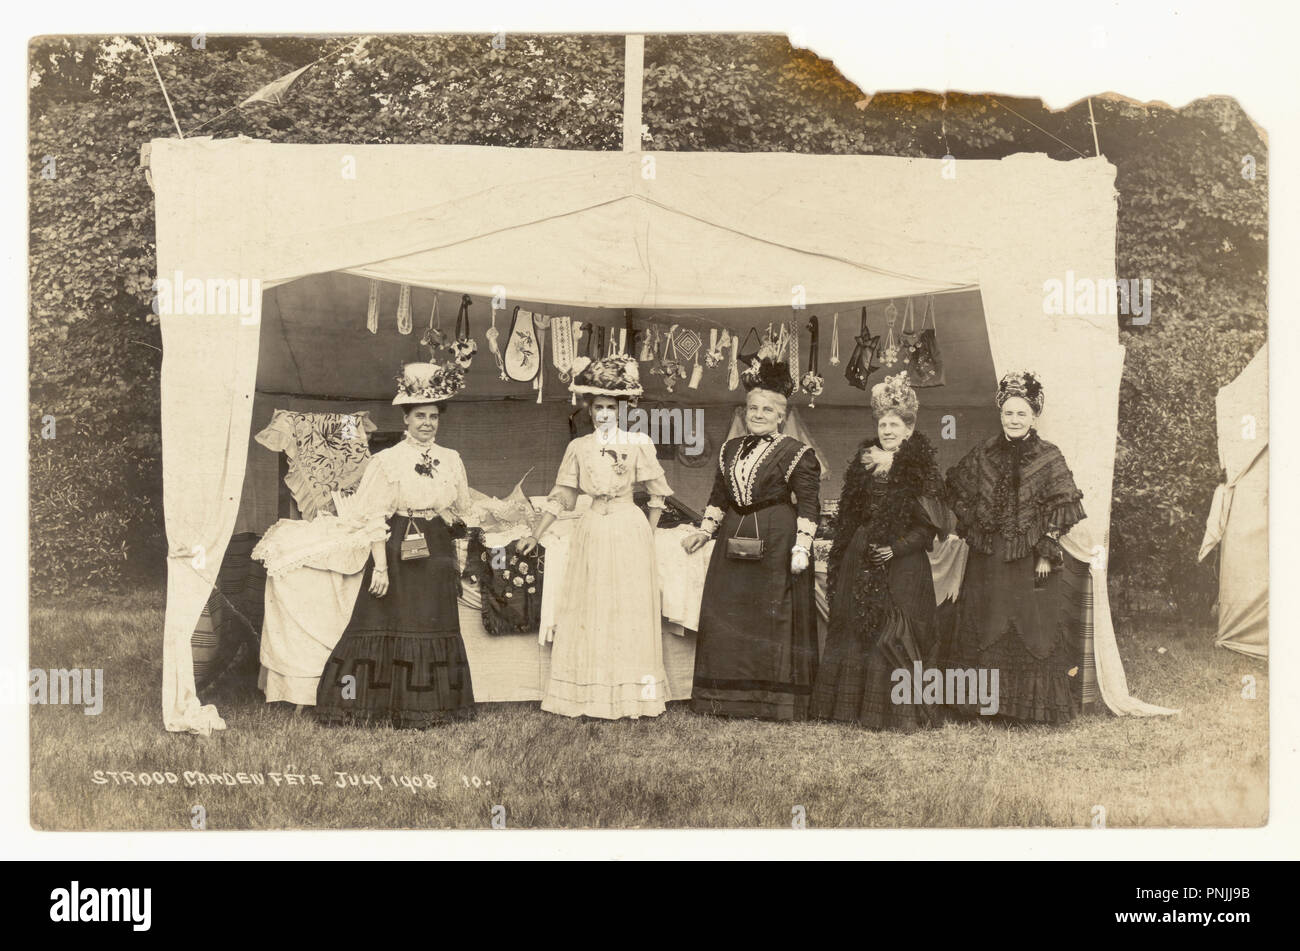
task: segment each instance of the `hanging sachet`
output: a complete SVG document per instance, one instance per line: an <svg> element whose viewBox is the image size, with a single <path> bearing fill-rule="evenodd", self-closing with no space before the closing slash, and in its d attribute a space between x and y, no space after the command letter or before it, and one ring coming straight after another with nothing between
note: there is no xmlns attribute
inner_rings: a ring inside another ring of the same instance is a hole
<svg viewBox="0 0 1300 951"><path fill-rule="evenodd" d="M411 310L411 286L403 283L400 288L397 316L397 326L400 334L409 335L413 330Z"/></svg>
<svg viewBox="0 0 1300 951"><path fill-rule="evenodd" d="M513 311L504 358L505 373L508 379L516 382L531 383L539 371L540 363L536 333L532 313L516 306Z"/></svg>
<svg viewBox="0 0 1300 951"><path fill-rule="evenodd" d="M911 348L908 370L909 382L915 387L931 387L945 385L945 378L943 358L936 338L937 328L935 318L933 297L929 297L921 323L921 328ZM928 317L930 324L929 328L925 326Z"/></svg>

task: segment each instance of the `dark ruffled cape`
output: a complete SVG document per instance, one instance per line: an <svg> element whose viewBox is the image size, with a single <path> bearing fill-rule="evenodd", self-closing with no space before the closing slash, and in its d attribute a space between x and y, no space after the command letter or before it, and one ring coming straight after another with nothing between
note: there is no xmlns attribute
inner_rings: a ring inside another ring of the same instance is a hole
<svg viewBox="0 0 1300 951"><path fill-rule="evenodd" d="M984 554L992 553L994 535L1000 535L1004 541L1003 558L1009 562L1029 555L1048 530L1063 534L1085 517L1081 493L1060 450L1032 429L1022 440L1009 440L1002 432L978 445L947 473L947 497L957 517L957 533L966 539L972 550Z"/></svg>

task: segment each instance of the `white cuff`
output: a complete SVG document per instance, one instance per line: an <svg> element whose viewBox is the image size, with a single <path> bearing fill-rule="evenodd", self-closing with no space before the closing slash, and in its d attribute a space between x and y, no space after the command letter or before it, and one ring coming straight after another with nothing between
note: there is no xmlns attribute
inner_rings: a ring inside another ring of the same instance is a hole
<svg viewBox="0 0 1300 951"><path fill-rule="evenodd" d="M723 512L719 507L710 505L706 507L700 525L700 530L706 533L711 537L716 533L718 527L724 516Z"/></svg>
<svg viewBox="0 0 1300 951"><path fill-rule="evenodd" d="M540 506L543 510L558 518L564 513L565 509L562 501L558 498L548 497Z"/></svg>
<svg viewBox="0 0 1300 951"><path fill-rule="evenodd" d="M796 542L802 547L807 549L810 545L817 528L817 523L811 519L803 518L796 518Z"/></svg>
<svg viewBox="0 0 1300 951"><path fill-rule="evenodd" d="M663 496L655 495L651 495L646 506L653 508L663 509L666 505L665 499Z"/></svg>

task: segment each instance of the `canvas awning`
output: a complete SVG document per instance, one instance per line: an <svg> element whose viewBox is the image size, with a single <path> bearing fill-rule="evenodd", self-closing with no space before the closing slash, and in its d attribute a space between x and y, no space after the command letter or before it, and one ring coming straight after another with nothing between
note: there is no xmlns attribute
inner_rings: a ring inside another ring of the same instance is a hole
<svg viewBox="0 0 1300 951"><path fill-rule="evenodd" d="M1044 281L1115 279L1115 167L1100 157L1059 163L1037 153L947 165L940 160L771 153L637 153L407 145L281 145L241 138L151 142L159 278L258 282L264 290L311 275L337 271L484 296L501 287L510 299L598 308L789 308L796 286L809 305L979 288L995 370L1033 366L1048 382L1048 408L1039 428L1069 458L1090 516L1065 539L1069 551L1094 563L1097 667L1103 698L1115 713L1163 713L1129 697L1111 627L1104 572L1122 353L1113 315L1045 313ZM234 526L243 480L258 363L261 295L246 315L203 306L163 317L162 420L165 512L170 553L164 659L164 717L168 729L205 731L221 721L195 695L188 641Z"/></svg>

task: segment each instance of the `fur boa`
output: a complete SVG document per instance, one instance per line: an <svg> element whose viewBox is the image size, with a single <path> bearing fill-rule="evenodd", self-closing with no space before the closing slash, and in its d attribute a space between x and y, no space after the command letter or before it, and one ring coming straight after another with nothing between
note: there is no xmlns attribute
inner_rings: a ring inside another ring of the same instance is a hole
<svg viewBox="0 0 1300 951"><path fill-rule="evenodd" d="M864 440L849 461L835 523L834 539L828 561L828 599L834 600L844 554L860 526L867 526L867 543L885 545L901 535L916 522L919 500L925 496L940 501L943 497L943 485L934 448L925 435L915 431L897 450L886 481L878 482L863 463L862 456L867 449L880 446L879 439ZM869 568L860 579L855 579L854 592L858 615L876 629L888 607L887 586L889 562Z"/></svg>

